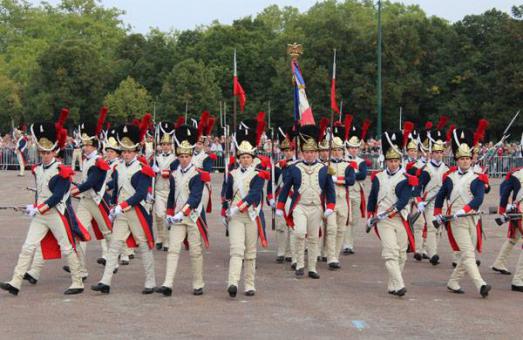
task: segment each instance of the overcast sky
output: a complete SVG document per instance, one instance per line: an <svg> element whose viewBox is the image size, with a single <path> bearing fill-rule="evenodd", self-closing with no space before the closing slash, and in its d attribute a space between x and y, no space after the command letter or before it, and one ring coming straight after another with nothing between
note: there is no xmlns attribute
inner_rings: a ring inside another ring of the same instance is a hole
<svg viewBox="0 0 523 340"><path fill-rule="evenodd" d="M318 1L316 0L183 0L102 0L102 4L107 7L117 7L127 12L123 17L124 22L131 25L135 32L145 33L152 27L156 27L163 31L167 31L171 29L191 29L196 26L209 24L214 20L229 24L235 19L250 15L254 15L271 4L277 4L281 6L292 6L297 7L303 12ZM488 9L495 8L509 13L511 6L522 2L515 0L405 0L399 1L408 4L419 4L428 15L436 15L452 21L459 20L468 14L479 14ZM52 4L60 3L60 0L46 0ZM29 1L38 4L41 0L31 0Z"/></svg>

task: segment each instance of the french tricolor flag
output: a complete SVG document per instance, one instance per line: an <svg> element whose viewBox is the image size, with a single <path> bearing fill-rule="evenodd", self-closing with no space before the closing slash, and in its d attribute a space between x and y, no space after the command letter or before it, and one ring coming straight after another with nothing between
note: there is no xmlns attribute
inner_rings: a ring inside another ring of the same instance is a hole
<svg viewBox="0 0 523 340"><path fill-rule="evenodd" d="M299 121L301 125L311 125L315 124L312 109L309 104L306 94L305 89L305 83L303 78L302 73L297 60L293 60L291 64L292 66L293 79L295 84L295 96L294 100L295 106L294 110L295 114L295 121Z"/></svg>

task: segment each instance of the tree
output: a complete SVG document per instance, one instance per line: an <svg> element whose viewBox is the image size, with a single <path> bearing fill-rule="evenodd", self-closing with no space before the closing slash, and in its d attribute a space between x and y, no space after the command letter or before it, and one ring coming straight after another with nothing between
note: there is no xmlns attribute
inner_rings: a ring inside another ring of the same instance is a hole
<svg viewBox="0 0 523 340"><path fill-rule="evenodd" d="M142 117L144 113L152 111L152 99L147 90L139 83L135 81L132 77L129 77L122 81L116 90L105 97L104 103L109 108L108 121L115 123L122 123L130 121L134 118L138 118Z"/></svg>
<svg viewBox="0 0 523 340"><path fill-rule="evenodd" d="M192 115L198 115L204 110L217 111L221 94L218 86L215 81L214 74L206 65L191 58L183 61L174 66L172 70L167 76L163 86L159 101L161 105L161 117L173 121L175 116L185 112L187 103Z"/></svg>
<svg viewBox="0 0 523 340"><path fill-rule="evenodd" d="M20 117L22 106L20 95L20 90L18 84L4 75L0 74L0 130L5 132L10 128L11 120L12 120L16 123L20 123Z"/></svg>

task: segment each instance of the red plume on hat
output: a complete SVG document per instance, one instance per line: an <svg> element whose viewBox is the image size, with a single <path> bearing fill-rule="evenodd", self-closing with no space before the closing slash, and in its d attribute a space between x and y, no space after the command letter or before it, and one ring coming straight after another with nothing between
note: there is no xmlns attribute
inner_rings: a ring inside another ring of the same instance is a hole
<svg viewBox="0 0 523 340"><path fill-rule="evenodd" d="M55 127L57 131L57 134L60 129L60 128L64 126L66 120L67 120L69 113L69 109L67 108L62 108L58 119L56 123L55 122Z"/></svg>
<svg viewBox="0 0 523 340"><path fill-rule="evenodd" d="M257 123L256 130L256 146L258 146L260 144L261 138L262 135L265 130L265 112L259 112L256 118Z"/></svg>
<svg viewBox="0 0 523 340"><path fill-rule="evenodd" d="M182 116L179 116L177 120L176 119L175 128L179 128L181 126L185 124L185 118L182 114Z"/></svg>
<svg viewBox="0 0 523 340"><path fill-rule="evenodd" d="M447 143L451 141L453 131L455 130L456 126L455 124L451 124L449 127L448 131L447 132L446 141Z"/></svg>
<svg viewBox="0 0 523 340"><path fill-rule="evenodd" d="M425 127L426 130L428 130L432 129L433 125L434 124L430 121L426 122L424 127Z"/></svg>
<svg viewBox="0 0 523 340"><path fill-rule="evenodd" d="M136 118L132 120L132 125L139 127L140 125L141 124L139 119Z"/></svg>
<svg viewBox="0 0 523 340"><path fill-rule="evenodd" d="M345 131L344 140L347 140L352 124L353 120L353 116L349 114L346 114L344 119L344 123Z"/></svg>
<svg viewBox="0 0 523 340"><path fill-rule="evenodd" d="M489 124L489 122L485 119L480 119L478 123L477 128L474 134L473 142L473 146L475 146L479 144L484 139L486 130Z"/></svg>
<svg viewBox="0 0 523 340"><path fill-rule="evenodd" d="M57 129L57 146L59 149L63 149L65 146L67 138L67 129L61 127L58 131Z"/></svg>
<svg viewBox="0 0 523 340"><path fill-rule="evenodd" d="M146 113L143 117L139 125L139 141L141 141L143 140L152 121L152 116L150 113Z"/></svg>
<svg viewBox="0 0 523 340"><path fill-rule="evenodd" d="M403 147L405 147L406 146L409 139L409 136L414 129L414 123L410 121L405 121L403 125Z"/></svg>
<svg viewBox="0 0 523 340"><path fill-rule="evenodd" d="M210 115L208 111L203 111L200 117L200 119L198 123L197 132L197 138L199 139L202 135L205 129L209 115Z"/></svg>
<svg viewBox="0 0 523 340"><path fill-rule="evenodd" d="M329 119L324 117L320 119L319 126L319 140L321 141L325 138L328 125L329 125Z"/></svg>
<svg viewBox="0 0 523 340"><path fill-rule="evenodd" d="M437 130L439 130L443 129L448 122L449 121L449 117L444 115L440 117L438 123L436 127Z"/></svg>
<svg viewBox="0 0 523 340"><path fill-rule="evenodd" d="M103 125L107 116L108 110L109 109L105 106L103 106L100 111L99 116L96 127L95 134L96 136L100 136L100 134L103 128Z"/></svg>
<svg viewBox="0 0 523 340"><path fill-rule="evenodd" d="M368 132L368 130L370 127L371 123L369 119L366 119L363 124L360 138L361 140L365 140L365 138Z"/></svg>
<svg viewBox="0 0 523 340"><path fill-rule="evenodd" d="M205 128L204 133L206 136L210 136L214 126L216 119L215 117L211 116L209 116L208 120L207 120Z"/></svg>

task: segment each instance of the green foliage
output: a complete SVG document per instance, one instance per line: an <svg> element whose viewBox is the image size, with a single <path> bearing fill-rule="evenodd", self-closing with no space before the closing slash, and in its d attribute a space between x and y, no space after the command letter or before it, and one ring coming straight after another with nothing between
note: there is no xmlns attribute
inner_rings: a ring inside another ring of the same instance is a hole
<svg viewBox="0 0 523 340"><path fill-rule="evenodd" d="M98 0L64 0L58 5L33 6L22 0L0 0L0 110L2 118L23 112L27 120L52 118L62 106L70 107L72 120L90 119L103 102L110 105L109 121L119 122L153 109L152 101L157 102L157 119L171 119L185 112L187 104L190 117L198 116L203 109L217 115L220 100L226 102L229 121L233 102L232 94L233 50L237 50L239 79L247 94L246 112L237 118L251 117L271 103L273 123L282 124L292 119L293 100L287 43L303 43L305 53L299 58L305 80L310 103L317 118L330 115L330 83L333 48L338 49L337 84L338 100L343 100L343 111L353 114L357 123L366 118L376 121L376 62L377 8L372 0L327 0L318 3L302 14L294 7L269 6L256 15L240 18L227 26L214 21L210 26L175 32L151 31L146 35L131 33L119 18L122 13L119 9L102 7ZM420 7L383 1L383 107L385 128L397 128L400 106L406 118L416 121L419 126L444 114L449 115L454 122L473 128L480 116L489 119L492 138L499 134L513 114L522 107L523 71L523 5L513 6L510 14L494 10L466 17L454 24L437 17L428 17ZM523 126L520 120L515 128Z"/></svg>
<svg viewBox="0 0 523 340"><path fill-rule="evenodd" d="M105 97L104 103L109 109L108 120L114 124L123 123L127 121L131 121L134 118L140 118L147 112L152 112L152 99L148 92L142 85L135 81L132 77L129 77L122 81L116 90Z"/></svg>

